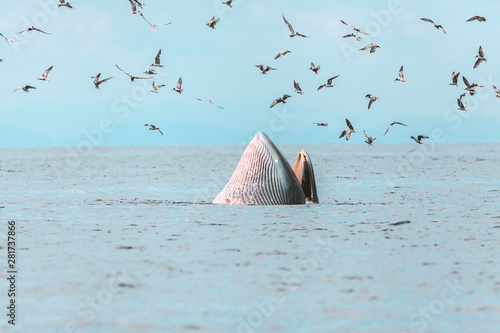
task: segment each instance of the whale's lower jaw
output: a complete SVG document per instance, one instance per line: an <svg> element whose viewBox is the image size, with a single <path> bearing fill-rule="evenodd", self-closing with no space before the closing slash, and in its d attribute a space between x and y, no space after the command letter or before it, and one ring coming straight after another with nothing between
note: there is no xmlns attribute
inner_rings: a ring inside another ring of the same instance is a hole
<svg viewBox="0 0 500 333"><path fill-rule="evenodd" d="M223 190L218 195L212 202L216 204L237 205L282 205L305 204L307 200L301 183L290 166L281 153L271 141L264 133L258 132L245 150L233 174ZM301 172L300 175L307 174L306 178L311 179L310 175L312 171L312 181L314 184L314 196L306 191L310 201L317 200L316 187L313 176L312 163L310 169L306 166L307 172ZM307 164L311 163L306 154ZM307 187L311 189L310 182ZM306 160L304 157L301 161Z"/></svg>

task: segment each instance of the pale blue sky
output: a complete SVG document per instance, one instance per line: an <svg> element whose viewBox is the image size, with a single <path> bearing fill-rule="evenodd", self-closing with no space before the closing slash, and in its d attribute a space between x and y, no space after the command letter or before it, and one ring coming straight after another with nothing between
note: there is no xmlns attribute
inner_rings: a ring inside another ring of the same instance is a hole
<svg viewBox="0 0 500 333"><path fill-rule="evenodd" d="M492 84L500 86L500 45L498 41L500 3L496 1L443 1L427 2L404 0L396 1L271 1L233 0L233 10L217 1L147 1L142 13L153 24L174 22L153 32L138 15L130 15L129 1L69 1L75 9L55 8L56 0L10 1L3 4L0 33L23 42L9 44L0 39L0 76L1 117L0 128L0 147L76 146L87 140L99 145L241 144L249 141L255 132L262 130L280 144L346 143L337 137L345 127L346 116L359 129L347 144L364 142L363 129L376 138L375 144L411 142L409 136L423 134L436 137L437 133L443 133L439 141L500 142L500 98L496 98L491 88ZM167 84L157 95L150 92L151 80L131 83L126 76L115 68L115 64L135 75L142 75L160 48L165 68L157 70L156 84ZM460 71L469 81L485 84L472 99L468 94L469 113L457 111L457 98L463 91L462 77L459 88L450 86L452 71ZM340 37L353 31L341 24L340 19L371 33L360 42ZM111 80L96 90L90 77L100 72ZM289 37L282 13L297 31L312 38ZM31 32L20 35L15 33L32 24L52 34L46 35ZM268 109L271 102L285 93L292 95L287 104ZM480 44L489 61L472 69ZM318 86L334 75L341 75L336 80L337 86L316 91ZM389 123L394 120L408 123L409 128L393 127L387 136L382 136ZM382 45L375 53L355 51L371 42ZM262 76L254 64L273 65L277 70ZM394 82L401 64L405 67L408 83ZM366 93L378 95L382 98L367 111ZM444 26L448 34L419 19L427 17ZM42 72L51 65L50 82L36 81ZM214 31L205 25L212 15L221 18ZM180 95L171 90L182 75L184 94ZM214 100L224 110L196 101L195 97ZM166 135L146 130L145 123L158 125ZM464 22L473 15L484 15L488 22ZM28 93L12 90L26 84L38 87ZM305 93L302 97L294 92L293 80L298 81ZM318 76L308 69L311 61L321 66ZM287 48L293 52L274 61L276 53ZM329 122L328 128L314 126L311 122Z"/></svg>

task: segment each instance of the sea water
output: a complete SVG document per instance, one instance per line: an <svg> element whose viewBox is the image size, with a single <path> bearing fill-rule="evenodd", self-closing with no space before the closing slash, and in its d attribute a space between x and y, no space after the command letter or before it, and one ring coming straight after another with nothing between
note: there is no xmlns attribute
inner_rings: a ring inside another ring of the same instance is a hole
<svg viewBox="0 0 500 333"><path fill-rule="evenodd" d="M493 144L427 144L421 145L324 145L279 147L292 164L301 148L306 148L314 164L320 204L289 206L224 206L210 204L232 174L245 147L240 146L210 147L107 147L24 149L0 149L0 309L0 331L5 332L396 332L500 332L500 148ZM7 221L16 221L17 280L16 325L7 324Z"/></svg>

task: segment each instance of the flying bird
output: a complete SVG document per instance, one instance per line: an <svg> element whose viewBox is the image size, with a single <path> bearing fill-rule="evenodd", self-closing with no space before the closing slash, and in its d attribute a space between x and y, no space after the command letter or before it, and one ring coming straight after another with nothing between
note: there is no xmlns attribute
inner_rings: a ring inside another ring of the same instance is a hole
<svg viewBox="0 0 500 333"><path fill-rule="evenodd" d="M148 67L148 68L144 73L148 74L149 75L157 75L157 73L152 69Z"/></svg>
<svg viewBox="0 0 500 333"><path fill-rule="evenodd" d="M420 141L423 139L428 139L429 137L424 135L420 135L416 138L413 136L409 137L419 144L424 144Z"/></svg>
<svg viewBox="0 0 500 333"><path fill-rule="evenodd" d="M157 31L157 29L156 28L161 26L165 26L170 24L173 22L169 22L164 24L157 24L159 25L151 24L142 14L141 16L151 27L150 31Z"/></svg>
<svg viewBox="0 0 500 333"><path fill-rule="evenodd" d="M462 93L459 97L460 100L462 100L462 98L466 96L466 93Z"/></svg>
<svg viewBox="0 0 500 333"><path fill-rule="evenodd" d="M18 34L20 34L24 32L32 31L36 31L40 32L44 34L50 34L52 33L48 33L41 30L33 26L32 26L30 27L29 27L17 33Z"/></svg>
<svg viewBox="0 0 500 333"><path fill-rule="evenodd" d="M182 79L183 78L179 77L176 87L171 90L173 90L181 94L182 94L183 91L182 86Z"/></svg>
<svg viewBox="0 0 500 333"><path fill-rule="evenodd" d="M206 25L213 29L215 29L215 25L219 22L220 18L215 19L214 15L207 24L206 22Z"/></svg>
<svg viewBox="0 0 500 333"><path fill-rule="evenodd" d="M292 97L291 95L285 94L284 93L283 97L278 98L274 100L270 106L270 108L274 107L275 105L279 103L286 104L286 99Z"/></svg>
<svg viewBox="0 0 500 333"><path fill-rule="evenodd" d="M197 98L195 97L196 100L206 102L208 104L212 104L217 107L221 109L225 109L223 107L219 106L212 101L208 99L207 101L207 99L203 99Z"/></svg>
<svg viewBox="0 0 500 333"><path fill-rule="evenodd" d="M337 75L328 79L326 84L324 84L320 85L317 89L318 90L322 89L324 87L333 87L337 84L332 84L333 80L337 78L340 75Z"/></svg>
<svg viewBox="0 0 500 333"><path fill-rule="evenodd" d="M100 79L101 72L100 74L99 72L96 76L90 77L94 79L94 82L93 80L96 89L100 89L99 87L102 83L106 82L112 78L113 77L111 77L104 79Z"/></svg>
<svg viewBox="0 0 500 333"><path fill-rule="evenodd" d="M115 65L117 68L128 76L130 77L130 81L133 82L135 81L133 80L140 79L151 79L152 77L147 78L145 77L137 77L129 74L123 70L117 65L115 63Z"/></svg>
<svg viewBox="0 0 500 333"><path fill-rule="evenodd" d="M480 45L479 49L478 54L476 57L477 59L474 65L474 69L478 67L481 63L483 61L487 62L487 59L484 54L482 47Z"/></svg>
<svg viewBox="0 0 500 333"><path fill-rule="evenodd" d="M145 124L145 126L149 126L151 127L147 130L158 130L163 137L163 134L159 127L151 124Z"/></svg>
<svg viewBox="0 0 500 333"><path fill-rule="evenodd" d="M256 64L258 65L254 65L261 70L261 74L262 74L266 75L269 70L275 70L277 69L271 66L268 66L264 68L265 67L261 64Z"/></svg>
<svg viewBox="0 0 500 333"><path fill-rule="evenodd" d="M315 66L313 62L311 62L311 67L309 69L313 71L316 74L318 74L319 69L320 71L320 66L318 65L319 66Z"/></svg>
<svg viewBox="0 0 500 333"><path fill-rule="evenodd" d="M292 38L296 36L304 37L306 38L309 36L304 35L294 31L293 27L291 25L286 19L282 14L282 16L284 21L287 25L291 33L290 35L289 33L289 37Z"/></svg>
<svg viewBox="0 0 500 333"><path fill-rule="evenodd" d="M354 37L357 41L360 41L362 38L358 35L354 33L350 33L352 34L348 34L341 37L344 38Z"/></svg>
<svg viewBox="0 0 500 333"><path fill-rule="evenodd" d="M355 133L355 131L357 128L356 126L355 129L347 118L346 119L346 123L348 127L348 129L343 131L339 137L340 138L344 137L345 135L346 140L349 140L351 133Z"/></svg>
<svg viewBox="0 0 500 333"><path fill-rule="evenodd" d="M398 78L394 79L396 80L394 81L407 82L407 78L404 77L403 68L403 67L402 65L399 71Z"/></svg>
<svg viewBox="0 0 500 333"><path fill-rule="evenodd" d="M426 22L432 23L436 29L442 29L442 30L446 35L446 32L442 25L437 25L433 20L426 18L422 18L420 19Z"/></svg>
<svg viewBox="0 0 500 333"><path fill-rule="evenodd" d="M303 93L303 92L299 84L299 83L294 80L294 84L295 92L298 94L302 95Z"/></svg>
<svg viewBox="0 0 500 333"><path fill-rule="evenodd" d="M466 22L470 22L476 20L480 22L485 22L486 20L486 18L482 16L474 16L472 17L467 20L466 21Z"/></svg>
<svg viewBox="0 0 500 333"><path fill-rule="evenodd" d="M394 121L388 126L388 127L385 133L384 132L384 137L387 134L391 126L396 125L400 125L408 127L409 126L402 123Z"/></svg>
<svg viewBox="0 0 500 333"><path fill-rule="evenodd" d="M47 77L50 71L52 70L53 66L50 66L49 68L44 71L41 77L37 78L37 80L42 80L48 82L50 81Z"/></svg>
<svg viewBox="0 0 500 333"><path fill-rule="evenodd" d="M363 51L370 49L370 53L373 53L377 50L375 49L382 47L378 44L369 44L362 48L358 50L362 51L360 50L364 50Z"/></svg>
<svg viewBox="0 0 500 333"><path fill-rule="evenodd" d="M368 109L370 109L371 106L374 101L379 100L381 99L379 97L372 94L367 94L365 97L369 99Z"/></svg>
<svg viewBox="0 0 500 333"><path fill-rule="evenodd" d="M467 107L467 102L465 102L465 104L460 100L462 99L457 99L458 106L459 106L458 110L463 111L468 111L466 107Z"/></svg>
<svg viewBox="0 0 500 333"><path fill-rule="evenodd" d="M466 88L463 90L467 90L470 94L472 97L476 92L475 87L483 87L483 85L475 83L470 84L467 79L463 76L462 76L464 84L466 85Z"/></svg>
<svg viewBox="0 0 500 333"><path fill-rule="evenodd" d="M372 137L368 136L367 132L365 130L363 131L365 136L368 139L364 141L370 146L372 146L373 141L376 140L376 137Z"/></svg>
<svg viewBox="0 0 500 333"><path fill-rule="evenodd" d="M497 88L497 87L493 85L493 89L496 94L496 97L500 98L500 90L498 89Z"/></svg>
<svg viewBox="0 0 500 333"><path fill-rule="evenodd" d="M345 25L352 27L353 29L354 30L359 33L361 33L367 35L369 35L360 29L343 21L344 20L341 20L339 21Z"/></svg>
<svg viewBox="0 0 500 333"><path fill-rule="evenodd" d="M15 42L19 42L19 40L11 39L6 38L3 34L0 33L0 36L4 38L7 43Z"/></svg>
<svg viewBox="0 0 500 333"><path fill-rule="evenodd" d="M448 84L451 85L458 86L458 80L460 73L460 72L457 73L453 72L452 75L452 83Z"/></svg>
<svg viewBox="0 0 500 333"><path fill-rule="evenodd" d="M222 3L222 4L226 4L227 5L231 8L232 8L232 1L234 0L228 0L223 2Z"/></svg>
<svg viewBox="0 0 500 333"><path fill-rule="evenodd" d="M164 67L164 66L160 64L161 50L162 49L160 49L157 54L155 58L155 59L154 63L149 66L156 67Z"/></svg>
<svg viewBox="0 0 500 333"><path fill-rule="evenodd" d="M21 89L26 93L28 93L30 89L35 89L37 88L29 85L27 85L20 87L16 88L13 92L17 91L17 90Z"/></svg>
<svg viewBox="0 0 500 333"><path fill-rule="evenodd" d="M69 3L64 0L59 0L60 4L57 4L57 6L58 8L63 7L74 8L69 4L71 3Z"/></svg>
<svg viewBox="0 0 500 333"><path fill-rule="evenodd" d="M327 127L328 125L328 123L314 123L313 121L313 124L316 124L318 126L322 126Z"/></svg>
<svg viewBox="0 0 500 333"><path fill-rule="evenodd" d="M151 92L156 93L158 93L158 90L166 85L161 85L155 86L154 80L152 84L153 90L152 88Z"/></svg>
<svg viewBox="0 0 500 333"><path fill-rule="evenodd" d="M275 56L274 60L275 59L277 59L281 57L282 56L287 55L285 54L292 52L289 50L285 50L280 52Z"/></svg>
<svg viewBox="0 0 500 333"><path fill-rule="evenodd" d="M132 12L129 12L130 15L134 14L138 14L142 16L143 16L142 12L138 11L136 7L136 4L133 2L135 1L129 0L130 4L131 4Z"/></svg>

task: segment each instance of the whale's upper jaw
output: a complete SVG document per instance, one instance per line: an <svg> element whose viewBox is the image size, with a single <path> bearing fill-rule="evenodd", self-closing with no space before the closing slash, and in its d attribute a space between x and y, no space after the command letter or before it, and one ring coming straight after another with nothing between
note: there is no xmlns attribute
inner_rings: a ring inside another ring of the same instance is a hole
<svg viewBox="0 0 500 333"><path fill-rule="evenodd" d="M305 150L302 150L298 155L295 165L293 169L295 175L298 180L305 195L307 203L313 203L318 204L319 202L316 185L313 167L312 162L308 154Z"/></svg>
<svg viewBox="0 0 500 333"><path fill-rule="evenodd" d="M254 137L245 150L233 174L225 187L214 200L213 203L219 204L238 205L279 205L302 204L306 203L306 197L297 178L292 169L279 150L264 133L258 132Z"/></svg>

